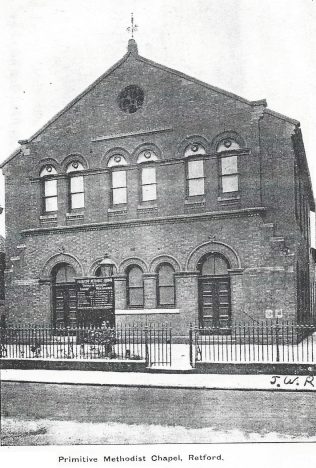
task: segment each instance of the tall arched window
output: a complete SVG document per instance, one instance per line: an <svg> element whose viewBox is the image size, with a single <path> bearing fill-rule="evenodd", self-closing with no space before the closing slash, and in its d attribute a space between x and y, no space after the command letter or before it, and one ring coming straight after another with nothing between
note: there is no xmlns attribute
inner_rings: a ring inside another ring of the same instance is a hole
<svg viewBox="0 0 316 468"><path fill-rule="evenodd" d="M84 183L83 176L81 173L84 169L83 165L78 161L72 161L67 167L66 171L69 176L69 206L70 210L78 209L80 208L84 208Z"/></svg>
<svg viewBox="0 0 316 468"><path fill-rule="evenodd" d="M155 152L151 150L143 150L139 155L137 161L138 164L142 164L140 177L141 179L141 202L149 201L153 201L157 199L157 191L156 172L156 168L154 164L150 164L158 160L158 158Z"/></svg>
<svg viewBox="0 0 316 468"><path fill-rule="evenodd" d="M174 269L169 263L163 263L158 266L157 272L158 275L157 280L157 298L158 306L175 306L175 286L174 273L175 273Z"/></svg>
<svg viewBox="0 0 316 468"><path fill-rule="evenodd" d="M48 164L44 167L43 167L40 173L40 177L42 178L42 209L43 213L49 213L54 212L58 210L57 184L57 179L53 177L58 174L56 170L52 165Z"/></svg>
<svg viewBox="0 0 316 468"><path fill-rule="evenodd" d="M220 157L220 182L221 180L220 188L222 193L238 192L239 188L238 159L237 155L230 153L240 149L240 146L237 141L231 138L226 138L218 144L216 149L217 153L222 153ZM230 151L229 155L224 153Z"/></svg>
<svg viewBox="0 0 316 468"><path fill-rule="evenodd" d="M143 273L142 269L138 265L133 265L128 268L127 273L127 303L129 307L144 307L144 292Z"/></svg>
<svg viewBox="0 0 316 468"><path fill-rule="evenodd" d="M108 163L108 167L112 168L111 177L111 205L127 204L127 183L126 170L121 167L127 165L126 159L120 154L116 154L111 157Z"/></svg>
<svg viewBox="0 0 316 468"><path fill-rule="evenodd" d="M187 191L187 196L191 197L192 196L204 195L205 191L204 182L205 175L204 174L204 160L200 156L206 154L205 148L199 143L193 142L186 147L184 152L184 156L189 158L186 164ZM196 156L196 158L193 157Z"/></svg>

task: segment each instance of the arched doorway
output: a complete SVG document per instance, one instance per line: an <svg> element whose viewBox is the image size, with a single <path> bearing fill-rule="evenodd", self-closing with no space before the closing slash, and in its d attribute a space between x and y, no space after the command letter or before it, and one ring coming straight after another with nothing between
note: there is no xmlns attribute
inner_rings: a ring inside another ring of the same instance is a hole
<svg viewBox="0 0 316 468"><path fill-rule="evenodd" d="M75 326L77 318L76 315L76 306L77 302L75 277L76 273L73 267L66 263L58 263L53 269L51 274L52 278L53 310L53 321L56 326Z"/></svg>
<svg viewBox="0 0 316 468"><path fill-rule="evenodd" d="M229 327L231 319L231 301L230 278L228 272L230 266L228 261L223 255L216 253L211 253L203 256L198 264L198 269L200 274L199 279L199 317L200 327Z"/></svg>

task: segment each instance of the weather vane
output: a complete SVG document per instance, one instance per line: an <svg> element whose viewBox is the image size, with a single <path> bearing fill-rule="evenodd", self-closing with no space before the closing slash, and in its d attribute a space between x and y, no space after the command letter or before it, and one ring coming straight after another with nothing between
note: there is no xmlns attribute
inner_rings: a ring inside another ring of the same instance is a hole
<svg viewBox="0 0 316 468"><path fill-rule="evenodd" d="M130 34L131 32L131 37L133 40L134 36L134 32L136 32L138 28L138 25L134 24L134 20L133 13L131 13L131 26L128 27L127 30Z"/></svg>

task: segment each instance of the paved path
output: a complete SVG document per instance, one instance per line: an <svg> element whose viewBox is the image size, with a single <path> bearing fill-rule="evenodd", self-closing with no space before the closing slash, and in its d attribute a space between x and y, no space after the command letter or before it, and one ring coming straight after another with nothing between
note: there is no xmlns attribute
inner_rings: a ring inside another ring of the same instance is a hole
<svg viewBox="0 0 316 468"><path fill-rule="evenodd" d="M154 387L216 389L262 390L312 391L316 391L316 377L310 376L242 375L211 374L155 373L112 372L90 371L48 370L20 370L6 369L1 371L0 375L1 381L10 381L33 382L88 385L123 386L138 387Z"/></svg>

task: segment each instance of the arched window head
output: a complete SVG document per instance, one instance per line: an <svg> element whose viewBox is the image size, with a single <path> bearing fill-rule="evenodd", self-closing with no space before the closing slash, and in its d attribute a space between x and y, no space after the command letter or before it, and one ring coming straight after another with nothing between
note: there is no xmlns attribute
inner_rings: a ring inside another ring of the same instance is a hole
<svg viewBox="0 0 316 468"><path fill-rule="evenodd" d="M173 267L168 263L163 263L158 266L157 271L158 276L157 279L157 286L158 306L175 306L175 289L174 274L175 272Z"/></svg>
<svg viewBox="0 0 316 468"><path fill-rule="evenodd" d="M142 269L138 265L133 265L128 268L127 273L127 302L129 307L144 307L144 292L143 273Z"/></svg>
<svg viewBox="0 0 316 468"><path fill-rule="evenodd" d="M48 213L55 212L58 210L57 189L57 179L53 177L58 174L54 166L47 164L42 169L40 172L40 176L42 179L42 210L43 214Z"/></svg>
<svg viewBox="0 0 316 468"><path fill-rule="evenodd" d="M66 172L67 173L82 171L84 170L84 168L81 162L77 161L73 161L67 165Z"/></svg>
<svg viewBox="0 0 316 468"><path fill-rule="evenodd" d="M201 143L197 142L193 142L188 145L187 145L185 149L184 154L185 157L199 155L205 155L206 153L206 151L204 147Z"/></svg>
<svg viewBox="0 0 316 468"><path fill-rule="evenodd" d="M50 176L57 175L57 171L56 171L55 167L50 164L46 164L41 170L40 173L40 177L46 177Z"/></svg>
<svg viewBox="0 0 316 468"><path fill-rule="evenodd" d="M76 273L73 267L70 265L66 263L60 263L53 268L52 275L53 281L56 283L66 283L73 282L75 281Z"/></svg>
<svg viewBox="0 0 316 468"><path fill-rule="evenodd" d="M227 260L221 255L213 253L209 255L199 264L199 268L202 276L220 276L228 274L229 264Z"/></svg>
<svg viewBox="0 0 316 468"><path fill-rule="evenodd" d="M217 146L216 151L219 152L228 151L239 150L240 148L240 146L235 139L229 138L224 138Z"/></svg>
<svg viewBox="0 0 316 468"><path fill-rule="evenodd" d="M140 163L153 162L158 160L158 158L157 154L153 151L149 149L144 149L139 155L137 159L137 163Z"/></svg>
<svg viewBox="0 0 316 468"><path fill-rule="evenodd" d="M126 160L123 156L119 154L115 154L109 159L108 166L109 168L119 166L126 166L127 164Z"/></svg>

